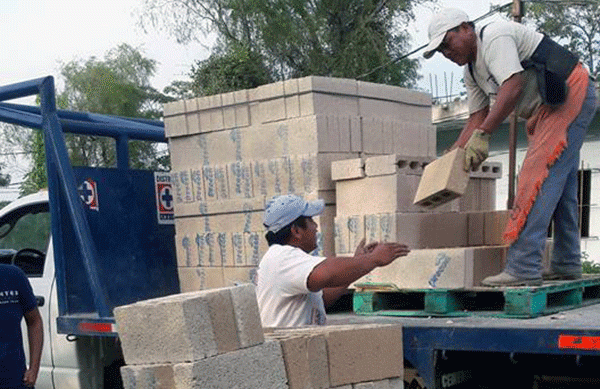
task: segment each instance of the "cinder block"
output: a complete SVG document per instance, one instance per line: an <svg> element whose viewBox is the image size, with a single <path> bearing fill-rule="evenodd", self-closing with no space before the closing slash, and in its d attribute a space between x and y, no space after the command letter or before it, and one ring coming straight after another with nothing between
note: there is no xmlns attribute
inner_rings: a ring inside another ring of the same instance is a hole
<svg viewBox="0 0 600 389"><path fill-rule="evenodd" d="M246 266L246 257L244 241L244 237L242 232L233 232L232 235L232 242L234 262L234 266Z"/></svg>
<svg viewBox="0 0 600 389"><path fill-rule="evenodd" d="M149 300L115 308L115 317L126 363L130 365L156 363L173 363L196 360L238 349L239 345L230 291L225 288L208 291L187 293Z"/></svg>
<svg viewBox="0 0 600 389"><path fill-rule="evenodd" d="M404 383L402 379L398 378L393 379L388 379L376 381L357 383L353 385L353 389L404 389Z"/></svg>
<svg viewBox="0 0 600 389"><path fill-rule="evenodd" d="M419 157L403 156L395 154L386 154L388 155L377 156L366 158L365 163L365 172L366 176L376 176L394 174L408 174L421 175L425 166L432 161L431 159L426 157Z"/></svg>
<svg viewBox="0 0 600 389"><path fill-rule="evenodd" d="M199 291L202 290L222 287L224 286L223 275L223 268L219 267L179 267L178 272L180 287L182 293Z"/></svg>
<svg viewBox="0 0 600 389"><path fill-rule="evenodd" d="M227 267L231 267L235 266L234 257L234 253L233 249L231 233L225 232L216 233L216 242L218 249L218 255L217 266Z"/></svg>
<svg viewBox="0 0 600 389"><path fill-rule="evenodd" d="M508 219L510 216L510 211L506 210L501 211L496 211L486 212L484 218L485 245L504 245L503 234L508 223Z"/></svg>
<svg viewBox="0 0 600 389"><path fill-rule="evenodd" d="M268 341L258 346L247 348L190 363L175 364L174 372L176 388L235 388L244 389L267 388L288 388L284 363L280 344L275 341Z"/></svg>
<svg viewBox="0 0 600 389"><path fill-rule="evenodd" d="M332 179L331 174L331 164L336 161L350 159L358 157L358 155L353 153L320 153L316 155L316 160L317 164L316 166L317 188L320 190L332 190L336 189L335 183Z"/></svg>
<svg viewBox="0 0 600 389"><path fill-rule="evenodd" d="M235 286L241 284L245 284L249 283L256 284L256 267L228 267L224 268L223 267L224 286Z"/></svg>
<svg viewBox="0 0 600 389"><path fill-rule="evenodd" d="M425 208L434 208L450 201L464 194L468 184L469 178L469 173L464 171L464 165L465 153L464 149L458 148L437 159L426 166L421 177L421 181L413 202Z"/></svg>
<svg viewBox="0 0 600 389"><path fill-rule="evenodd" d="M497 274L503 270L505 262L506 246L497 246L493 247L480 247L458 248L430 249L413 250L406 256L398 259L387 266L375 269L369 274L356 281L353 286L368 282L390 283L401 289L444 288L468 288L479 285L480 281L488 276Z"/></svg>
<svg viewBox="0 0 600 389"><path fill-rule="evenodd" d="M308 333L300 335L293 332L278 332L267 335L267 339L275 339L281 343L288 382L290 389L325 389L329 388L329 376L326 339L322 333L318 333L312 334Z"/></svg>
<svg viewBox="0 0 600 389"><path fill-rule="evenodd" d="M393 215L396 219L394 224L396 227L395 236L397 242L401 242L406 244L412 249L463 247L468 246L468 218L469 214L453 212L451 213L397 213Z"/></svg>
<svg viewBox="0 0 600 389"><path fill-rule="evenodd" d="M351 159L336 161L332 162L331 167L331 177L333 181L346 180L350 179L361 178L365 176L365 166L364 161L360 158Z"/></svg>
<svg viewBox="0 0 600 389"><path fill-rule="evenodd" d="M362 130L363 152L370 154L375 154L377 155L384 154L384 150L383 143L387 141L383 136L383 122L380 118L366 117L362 117Z"/></svg>
<svg viewBox="0 0 600 389"><path fill-rule="evenodd" d="M350 253L354 253L357 247L360 242L365 236L364 216L362 215L349 216L347 224L349 240L349 245Z"/></svg>
<svg viewBox="0 0 600 389"><path fill-rule="evenodd" d="M156 364L154 365L130 365L122 366L120 370L124 389L168 389L175 388L173 364Z"/></svg>
<svg viewBox="0 0 600 389"><path fill-rule="evenodd" d="M350 328L342 330L331 330L326 333L329 366L330 386L336 386L367 381L375 381L393 377L403 377L403 361L402 330L401 326L389 325L391 326L380 326L369 328Z"/></svg>
<svg viewBox="0 0 600 389"><path fill-rule="evenodd" d="M260 260L266 251L264 245L260 242L265 239L260 235L264 234L257 232L245 232L243 235L244 251L246 260L245 265L252 267L258 266Z"/></svg>
<svg viewBox="0 0 600 389"><path fill-rule="evenodd" d="M255 346L264 342L264 336L262 328L255 289L255 285L246 283L242 285L236 286L229 288L231 295L237 331L237 337L241 348Z"/></svg>
<svg viewBox="0 0 600 389"><path fill-rule="evenodd" d="M349 243L349 230L347 227L349 217L345 216L339 216L334 218L334 240L335 254L339 256L340 255L344 255L350 253L351 251Z"/></svg>
<svg viewBox="0 0 600 389"><path fill-rule="evenodd" d="M350 130L349 128L350 134L350 152L363 152L362 129L361 117L350 117L349 120Z"/></svg>
<svg viewBox="0 0 600 389"><path fill-rule="evenodd" d="M228 170L227 175L229 182L230 194L232 198L254 198L252 170L253 171L251 162L236 161L227 165Z"/></svg>
<svg viewBox="0 0 600 389"><path fill-rule="evenodd" d="M185 114L180 114L178 115L169 116L169 117L165 116L164 120L165 130L165 135L171 139L171 140L175 138L187 135L187 120Z"/></svg>

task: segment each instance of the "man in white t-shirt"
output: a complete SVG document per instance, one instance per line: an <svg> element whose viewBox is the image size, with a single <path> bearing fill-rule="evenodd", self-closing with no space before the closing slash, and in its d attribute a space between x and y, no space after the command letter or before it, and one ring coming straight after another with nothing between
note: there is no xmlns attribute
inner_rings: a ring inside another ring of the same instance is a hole
<svg viewBox="0 0 600 389"><path fill-rule="evenodd" d="M476 169L488 156L490 136L514 109L517 116L527 119L528 151L522 163L516 197L504 235L505 241L509 246L505 271L482 281L487 286L540 285L543 279L576 279L581 277L580 243L578 225L577 179L580 149L596 109L595 87L589 80L589 74L574 55L547 37L516 22L500 21L477 27L462 10L447 8L434 15L429 26L429 43L423 55L428 59L438 51L454 63L464 67L464 78L468 99L469 117L453 148L460 147L466 150L465 170ZM554 245L550 271L542 273L542 256L549 226L554 219Z"/></svg>
<svg viewBox="0 0 600 389"><path fill-rule="evenodd" d="M308 202L296 195L284 195L273 198L268 202L263 219L264 224L268 230L266 237L269 244L269 249L260 261L257 276L257 285L256 292L263 327L292 327L315 324L322 325L327 321L325 307L336 301L346 290L348 285L377 267L387 265L397 258L408 254L409 250L406 245L394 243L371 243L365 247L364 240L358 246L354 257L320 257L309 254L317 248L317 224L311 218L318 215L325 209L323 200Z"/></svg>

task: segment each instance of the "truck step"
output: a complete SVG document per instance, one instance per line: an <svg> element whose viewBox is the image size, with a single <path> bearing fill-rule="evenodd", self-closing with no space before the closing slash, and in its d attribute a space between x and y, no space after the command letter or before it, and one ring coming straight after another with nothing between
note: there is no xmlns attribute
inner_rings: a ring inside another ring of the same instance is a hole
<svg viewBox="0 0 600 389"><path fill-rule="evenodd" d="M562 311L600 303L600 276L587 276L580 280L572 281L557 281L545 282L542 286L492 288L480 287L465 289L398 289L389 284L367 283L357 285L353 297L353 309L356 314L386 316L446 316L450 317L463 316L477 316L515 318L529 318L552 314Z"/></svg>

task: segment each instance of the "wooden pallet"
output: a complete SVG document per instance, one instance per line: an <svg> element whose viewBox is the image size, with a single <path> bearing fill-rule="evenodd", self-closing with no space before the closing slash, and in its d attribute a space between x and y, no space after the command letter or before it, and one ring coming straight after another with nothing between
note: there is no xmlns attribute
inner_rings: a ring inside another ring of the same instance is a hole
<svg viewBox="0 0 600 389"><path fill-rule="evenodd" d="M530 287L514 287L492 288L480 287L468 289L421 289L401 290L389 284L358 284L353 297L353 309L355 313L363 315L398 316L478 316L520 318L530 318L550 314L593 304L600 303L600 276L588 277L575 281L561 281L545 282L542 286Z"/></svg>

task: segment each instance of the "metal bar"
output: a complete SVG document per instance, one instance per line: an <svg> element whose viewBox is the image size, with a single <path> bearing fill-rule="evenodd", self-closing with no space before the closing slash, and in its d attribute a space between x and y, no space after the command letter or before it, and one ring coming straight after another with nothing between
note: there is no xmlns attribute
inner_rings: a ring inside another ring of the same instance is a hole
<svg viewBox="0 0 600 389"><path fill-rule="evenodd" d="M55 163L59 179L53 185L55 191L62 190L66 199L67 210L73 225L75 239L82 255L82 260L90 285L93 300L100 317L109 317L111 313L108 302L108 296L100 280L97 265L97 255L89 227L82 208L72 168L69 160L63 133L56 112L53 77L47 77L42 82L39 90L41 102L42 126L44 131L47 160ZM54 242L54 250L63 250L62 241ZM57 213L54 222L59 222Z"/></svg>
<svg viewBox="0 0 600 389"><path fill-rule="evenodd" d="M125 135L116 138L117 164L117 169L129 169L129 142L128 144L129 138Z"/></svg>
<svg viewBox="0 0 600 389"><path fill-rule="evenodd" d="M14 99L38 94L40 89L41 84L48 78L46 77L36 79L0 87L0 101Z"/></svg>

